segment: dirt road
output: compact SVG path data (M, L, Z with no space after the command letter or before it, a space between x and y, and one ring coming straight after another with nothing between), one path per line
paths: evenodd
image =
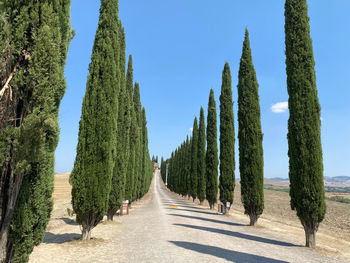
M145 262L194 262L198 263L207 262L262 262L271 263L294 262L346 262L341 260L322 255L315 251L302 247L287 236L279 236L275 233L260 227L250 227L243 224L242 220L217 214L215 211L209 210L179 198L174 194L165 189L158 172L154 178L151 191L140 206L131 210L131 215L121 217L114 223L101 224L92 233L95 238L92 242L85 243L80 241L68 241L79 236L79 227L69 220L64 228L46 233L45 242L35 249L29 262Z

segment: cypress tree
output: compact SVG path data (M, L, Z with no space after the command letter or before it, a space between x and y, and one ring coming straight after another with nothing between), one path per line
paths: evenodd
M166 168L165 165L166 165L163 157L161 157L161 165L160 163L161 167L160 165L161 175L162 179L165 184L166 179L165 168Z
M231 205L234 197L235 179L235 141L234 118L233 110L232 89L232 85L230 68L228 63L226 61L222 75L222 83L220 99L220 177L219 179L220 199L224 204L229 201Z
M197 196L198 182L198 133L198 124L197 117L195 117L193 126L192 135L192 140L191 159L191 195L193 199L193 203Z
M133 101L135 114L136 116L136 121L138 133L138 136L136 144L135 161L135 198L138 199L141 197L142 175L142 169L143 147L142 125L142 112L140 96L140 90L139 83L136 82L134 86Z
M150 158L148 148L148 136L146 114L145 108L143 106L142 111L142 131L143 143L142 162L142 169L141 173L142 177L142 187L141 194L142 196L148 192L149 180L150 176L149 175L149 164Z
M135 151L136 139L138 135L137 130L135 127L136 123L136 117L133 104L133 72L132 59L132 55L129 55L128 67L126 76L126 80L127 104L128 108L127 111L129 114L130 119L129 138L129 146L128 144L129 157L127 161L127 167L125 193L125 198L131 202L135 199L133 194L134 190L135 174Z
M305 231L307 247L316 247L316 241L315 237L320 223L324 219L326 211L323 172L323 163L321 139L321 128L320 112L321 110L318 98L316 84L316 76L314 68L315 64L309 22L307 0L286 0L285 5L285 31L287 86L289 97L289 107L290 115L288 123L289 165L291 208L296 211Z
M136 113L134 108L132 106L131 111L131 119L130 140L130 156L128 166L128 173L129 183L126 184L129 185L129 192L126 192L127 194L129 193L129 197L130 201L133 201L137 199L137 195L138 179L137 174L138 176L137 169L137 158L136 160L137 154L139 135L139 131L137 123ZM131 105L133 106L133 101ZM128 194L127 196L126 198L128 198Z
M218 158L217 135L217 118L216 105L213 88L210 92L208 107L207 124L207 141L206 164L206 199L209 201L210 209L214 209L214 205L217 201L218 185Z
M190 199L192 190L191 189L191 158L192 140L192 136L191 136L187 144L187 148L186 153L187 153L186 162L187 175L186 180L187 189L186 190L186 194L188 197L188 199Z
M83 100L82 114L80 124L76 159L70 179L72 186L72 200L73 208L77 216L77 222L82 225L82 240L89 240L91 235L91 230L100 222L107 211L112 178L115 161L116 143L118 100L119 82L118 78L120 73L118 71L120 55L120 45L118 39L118 0L102 0L101 3L99 24L96 33L89 71L85 96Z
M35 2L31 1L2 1L0 7L0 135L0 262L26 262L34 246L42 242L52 208L52 199L54 167L54 154L58 141L59 130L58 125L58 115L59 105L65 90L64 68L69 44L72 37L72 32L70 28L70 1L65 0Z
M131 117L129 110L129 95L126 87L125 72L125 36L124 29L122 26L121 21L118 22L120 51L119 56L119 71L117 72L119 75L119 88L117 124L116 143L116 157L113 172L111 189L109 197L109 207L107 213L107 219L113 222L113 216L120 207L125 196L125 191L127 167L129 156L129 137Z
M258 84L252 59L248 29L245 30L245 39L243 45L242 56L240 62L238 90L238 117L239 129L238 133L239 145L239 165L241 181L241 190L242 200L245 210L245 214L249 215L251 226L255 225L264 208L264 190L263 186L264 182L263 167L263 149L262 144L263 136L261 128L260 111L258 88Z
M183 195L188 197L190 185L190 151L189 153L190 140L187 134L186 140L184 143L183 153L184 155L183 169L184 171L184 184Z
M199 127L198 138L198 160L197 158L198 164L198 190L197 195L199 199L201 204L202 204L205 199L206 191L206 166L205 168L206 160L206 142L205 125L205 121L204 110L201 106L200 113Z

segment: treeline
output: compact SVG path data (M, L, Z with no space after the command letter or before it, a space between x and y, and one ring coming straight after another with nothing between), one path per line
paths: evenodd
M91 231L103 218L107 213L107 219L111 221L125 199L131 202L140 198L148 191L152 178L153 168L149 153L146 115L145 108L141 106L140 86L136 81L134 85L132 55L129 56L128 66L126 71L125 38L124 29L118 15L118 0L101 0L100 16L90 63L85 96L83 102L80 124L76 159L70 179L72 186L72 201L73 209L76 214L77 221L82 227L82 240L89 240L91 236Z
M192 135L175 150L167 161L162 161L161 173L164 179L164 164L169 163L168 176L168 186L171 190L184 196L191 196L194 201L197 197L201 204L207 200L212 210L217 202L219 189L220 189L219 199L229 210L234 200L235 176L235 137L231 72L227 62L222 73L222 82L220 98L220 156L218 156L217 113L214 91L210 89L207 118L207 126L205 122L204 108L200 108L199 123L195 117L192 131ZM255 225L264 208L263 178L263 158L261 122L257 79L252 60L248 31L246 29L239 72L238 94L239 152L239 162L241 181L241 192L246 214L250 216L250 225Z
M305 231L306 241L306 246L315 248L316 242L315 236L320 223L324 218L326 211L324 188L322 152L320 129L321 124L320 115L320 106L318 100L314 67L315 65L309 22L307 0L285 0L285 34L287 85L289 97L288 101L290 117L288 122L289 168L291 208L296 211ZM199 125L195 117L192 134L177 149L173 151L170 158L166 160L162 159L161 168L162 178L168 181L168 188L181 195L199 199L200 203L207 199L211 209L218 199L230 208L232 204L235 185L235 134L230 66L226 62L222 76L222 83L220 99L220 166L219 187L217 187L218 181L218 170L216 118L216 111L214 93L210 90L206 131L204 121L204 111L201 107ZM258 84L252 60L248 30L246 30L238 76L238 121L239 165L241 192L241 199L246 213L250 218L250 225L255 225L264 208L264 196L263 185L264 179L261 119L258 90ZM168 166L168 175L166 179L166 166Z
M53 206L52 197L54 182L54 154L59 138L58 115L60 102L66 89L64 70L69 44L74 35L70 23L70 0L41 1L1 1L0 6L0 246L0 262L27 262L34 246L42 242ZM72 203L77 216L77 220L83 227L84 238L88 239L92 228L107 214L110 221L124 199L137 200L147 192L152 178L152 163L149 157L146 113L141 104L139 83L134 83L131 55L128 64L128 68L126 73L125 33L118 15L118 0L101 0L100 17L94 44L79 130L79 140L74 170L70 179L73 186L72 195Z

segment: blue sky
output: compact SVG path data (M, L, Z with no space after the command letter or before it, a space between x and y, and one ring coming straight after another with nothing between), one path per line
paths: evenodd
M207 108L209 90L213 87L218 107L221 84L221 74L225 61L230 62L233 85L233 100L237 102L237 78L245 27L249 28L253 59L258 77L264 139L265 177L288 177L287 136L288 111L280 112L288 99L286 84L284 45L284 0L265 1L257 0L235 1L184 0L172 1L148 0L120 0L120 17L126 30L127 54L133 54L134 70L134 79L140 83L142 103L146 109L148 123L149 145L151 154L167 157L191 132L194 117L199 115L200 106ZM317 84L322 111L322 136L325 176L350 175L350 121L350 36L349 31L350 17L348 13L350 6L350 0L309 0L309 12L316 64ZM71 11L71 22L76 34L70 46L66 68L67 90L61 104L59 121L61 130L60 140L56 153L56 172L70 172L74 163L82 101L84 95L93 42L98 20L99 1L73 0ZM234 110L237 131L237 106L235 102Z

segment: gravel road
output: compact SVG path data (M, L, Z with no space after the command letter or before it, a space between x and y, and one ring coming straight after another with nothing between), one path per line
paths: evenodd
M229 262L252 262L271 263L294 262L335 262L334 258L329 258L302 247L289 243L287 239L283 239L265 234L263 229L249 227L232 219L188 202L181 200L166 190L160 178L160 174L156 173L152 191L152 197L149 203L135 212L135 217L131 216L126 224L120 240L120 249L115 262Z
M60 244L44 244L35 249L30 262L70 262L164 262L168 263L173 262L248 262L271 263L298 262L346 262L339 259L332 258L293 243L293 239L289 239L287 235L280 237L276 234L260 227L247 227L242 220L217 214L216 212L194 204L190 201L182 200L166 189L160 177L160 173L156 172L152 185L151 191L143 204L136 209L131 209L131 216L124 216L118 219L118 223L100 226L99 236L104 240L100 241L98 236L94 246L79 246L72 244L68 245Z

